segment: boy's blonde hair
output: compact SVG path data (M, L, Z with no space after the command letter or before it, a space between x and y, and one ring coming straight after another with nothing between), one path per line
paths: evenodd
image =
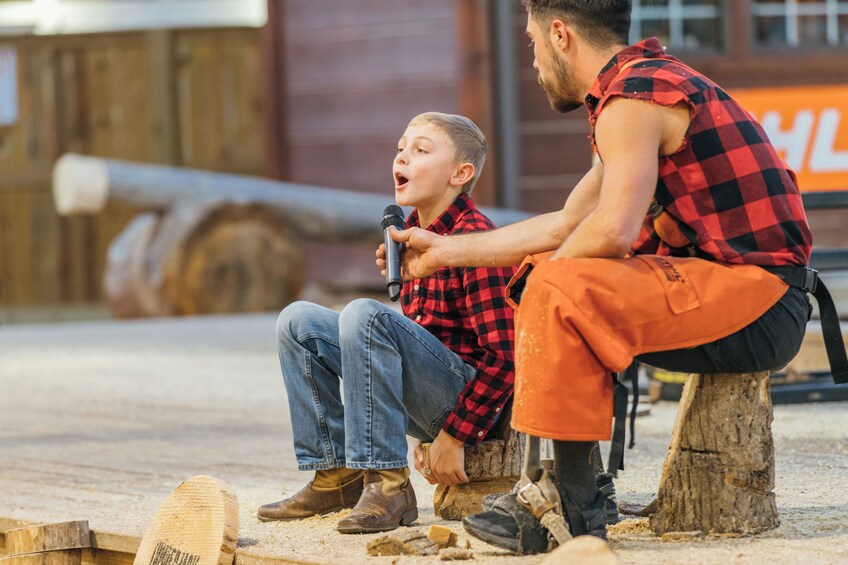
M487 151L487 143L484 135L474 122L465 116L435 112L425 112L415 117L410 121L409 126L426 124L437 128L447 135L455 147L455 159L457 163L471 163L475 170L474 176L462 186L462 193L470 193L481 173L485 162Z

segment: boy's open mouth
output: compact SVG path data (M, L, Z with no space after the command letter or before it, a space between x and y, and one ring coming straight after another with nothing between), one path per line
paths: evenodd
M395 183L396 181L395 187L398 188L403 188L409 181L409 179L399 173L395 173Z

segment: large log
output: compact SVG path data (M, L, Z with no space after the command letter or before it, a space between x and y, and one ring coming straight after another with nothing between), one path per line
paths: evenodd
M201 203L178 203L161 220L154 214L140 215L110 246L104 278L107 299L117 317L209 314L235 312L256 312L278 310L295 299L303 286L306 274L304 258L297 238L288 230L276 209L261 205L238 205L217 201L206 201Z
M769 389L769 373L690 375L686 381L668 455L665 462L657 498L657 510L650 520L651 527L657 535L683 531L691 532L752 534L775 528L779 524L774 492L774 448L771 427L773 417Z
M164 211L182 202L227 202L235 204L265 204L279 211L282 223L298 234L315 241L369 241L377 243L381 240L379 224L383 209L393 201L393 195L388 189L384 195L282 182L246 176L88 157L74 154L65 154L56 163L53 173L53 190L57 211L62 215L100 212L108 200L118 200ZM503 225L527 218L530 214L516 211L482 208L496 225Z

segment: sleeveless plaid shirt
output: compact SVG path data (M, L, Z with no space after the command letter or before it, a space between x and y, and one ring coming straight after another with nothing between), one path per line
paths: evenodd
M694 256L730 263L769 266L808 265L812 238L794 174L784 163L757 122L718 85L666 54L656 37L621 50L602 70L586 98L594 145L594 126L606 102L614 97L637 99L667 106L685 104L690 110L691 124L680 148L672 154L659 158L659 176L654 198L676 221L684 235L692 242L691 249ZM660 240L648 215L632 251L636 254L687 255L690 249L672 247ZM628 66L635 59L648 59Z

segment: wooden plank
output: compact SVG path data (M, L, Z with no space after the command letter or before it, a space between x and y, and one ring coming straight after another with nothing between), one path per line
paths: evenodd
M34 553L23 555L12 555L5 557L0 557L0 565L81 565L81 550L75 549L76 550L56 551L52 551L40 553Z
M453 0L429 0L423 3L415 0L371 0L366 4L328 0L285 0L286 17L293 29L300 29L302 34L312 31L349 27L376 27L397 23L405 20L416 21L432 19L442 20L452 18L454 6Z
M492 26L490 20L490 3L486 0L461 0L457 3L457 11L455 31L458 44L456 57L459 61L458 78L459 112L473 120L486 136L489 150L488 161L491 165L497 159L496 120L494 113L493 90L494 79L492 73L493 52L490 47L492 40L490 33ZM494 174L488 174L488 168L484 169L474 188L474 200L480 205L498 205L498 197Z
M11 284L12 279L11 274L13 272L12 263L12 243L14 240L11 236L11 228L12 198L11 194L0 192L0 305L8 306L14 303L13 290Z
M163 164L177 165L181 162L179 142L180 133L177 115L177 91L174 79L176 66L175 59L175 32L171 30L155 30L147 33L148 67L147 73L149 78L147 87L150 112L149 135L147 154L152 161Z
M11 239L7 248L10 253L11 263L11 279L9 283L10 291L16 304L33 304L35 296L32 277L33 273L33 235L30 224L32 200L30 194L23 192L11 194L8 202L10 206L9 221Z
M56 214L52 194L49 189L49 184L45 184L36 192L32 192L32 205L30 213L30 231L38 236L33 239L32 249L33 261L32 281L34 296L34 302L38 304L56 304L60 302L60 282L59 262L60 258L58 241L60 232L58 215Z
M68 522L28 526L5 531L6 553L11 556L35 553L86 548L91 546L91 538L87 521L74 521Z

